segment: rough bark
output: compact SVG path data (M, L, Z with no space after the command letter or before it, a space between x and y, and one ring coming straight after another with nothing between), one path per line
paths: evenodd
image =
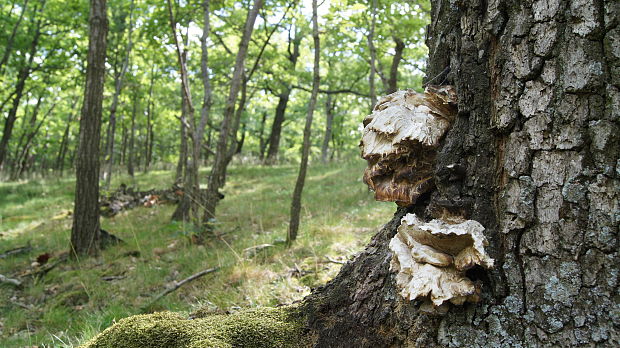
M314 49L313 86L308 108L303 135L302 155L299 172L293 194L292 200L289 226L286 240L288 245L296 239L300 222L301 202L307 169L309 156L311 137L311 130L314 110L316 105L319 90L320 78L320 42L318 25L317 4L317 0L312 0L312 26Z
M225 174L228 148L228 141L231 135L230 132L234 122L235 106L238 93L240 89L244 72L244 65L250 39L258 12L263 4L263 0L255 0L253 5L248 14L246 21L242 38L238 50L230 88L225 107L219 135L213 167L209 179L204 205L205 211L203 223L208 224L210 220L215 217L215 209L220 199L219 190L222 184L222 179Z
M620 31L618 3L610 1L540 1L518 4L501 1L452 3L447 0L434 2L428 42L430 53L428 76L432 78L450 68L446 81L457 87L460 113L438 152L435 173L436 190L411 207L399 209L395 217L352 262L344 266L339 276L306 299L310 327L319 347L450 346L617 346L620 342L616 312L618 307L618 212L618 122L620 53L616 49ZM400 216L409 210L430 218L446 212L460 212L484 225L490 253L497 261L495 269L487 272L478 270L468 275L483 282L482 303L451 307L444 316L432 316L419 311L419 301L404 301L396 291L394 277L389 271L387 244L396 231Z
M99 203L99 151L101 120L105 71L106 41L108 26L105 0L90 0L90 18L89 47L87 59L86 83L80 123L80 136L76 167L76 185L75 200L71 238L71 255L88 254L96 254L100 247Z

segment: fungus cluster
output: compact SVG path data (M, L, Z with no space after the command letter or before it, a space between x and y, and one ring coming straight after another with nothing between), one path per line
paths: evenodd
M392 272L396 272L396 283L403 297L410 300L421 298L427 298L435 306L439 306L448 301L459 306L465 302L479 302L480 286L467 278L465 272L478 264L485 268L492 268L494 261L485 253L484 246L488 244L483 234L484 228L481 224L473 220L464 220L459 223L450 223L437 219L426 223L413 214L407 214L402 220L395 236L390 242L389 247L393 254L390 267Z
M381 201L392 201L404 206L414 204L418 197L433 187L432 175L435 159L436 149L441 139L454 120L457 112L455 90L450 86L428 86L423 94L410 90L397 91L380 99L371 114L363 120L364 129L360 145L363 158L369 163L364 175L364 181L375 194L375 199Z

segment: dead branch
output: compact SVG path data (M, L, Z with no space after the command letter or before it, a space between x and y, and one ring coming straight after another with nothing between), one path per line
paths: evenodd
M10 278L7 277L1 274L0 275L0 283L10 284L19 288L22 287L22 282L16 279Z
M147 307L149 307L168 294L175 291L184 285L192 281L204 276L208 274L219 270L219 267L215 267L199 272L188 277L179 282L175 282L173 287L167 289L155 297L150 303Z
M12 256L24 253L26 253L32 250L32 248L29 244L25 246L16 248L3 252L5 253L0 254L0 259L7 258L8 256Z

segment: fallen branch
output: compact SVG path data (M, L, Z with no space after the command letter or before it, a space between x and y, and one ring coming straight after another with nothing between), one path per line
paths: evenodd
M347 263L346 261L340 261L332 258L328 256L326 256L327 262L332 263L339 264L343 265Z
M168 294L175 291L184 285L192 281L204 276L208 274L219 270L219 267L215 267L199 272L188 277L179 282L175 282L173 287L167 289L155 297L147 307L149 307Z
M19 288L20 287L22 286L22 282L16 279L9 278L1 274L0 275L0 283L10 284Z
M30 245L26 245L26 246L15 248L7 251L1 254L0 255L0 259L7 258L5 257L17 255L19 254L26 253L32 250L32 248Z

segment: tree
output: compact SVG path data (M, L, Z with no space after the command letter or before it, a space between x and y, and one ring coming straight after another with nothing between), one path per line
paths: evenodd
M225 107L215 154L214 163L209 177L207 190L204 205L205 212L203 220L203 224L208 224L215 216L215 210L218 203L221 198L219 191L223 183L227 167L228 145L228 141L231 137L230 130L234 127L233 120L237 98L241 85L244 72L244 65L253 28L258 12L263 4L263 0L254 0L254 3L247 16L242 37L236 57L232 78L230 84L230 88ZM236 131L232 136L236 136Z
M553 346L619 346L617 311L618 301L618 209L620 177L616 169L620 148L617 119L620 91L617 85L620 56L612 48L620 35L620 5L612 0L585 6L567 1L525 3L491 2L455 2L438 0L433 5L428 44L430 51L427 80L444 81L454 86L458 106L451 128L438 141L433 165L427 167L432 183L414 204L399 206L393 219L374 236L367 248L344 266L336 278L316 290L298 306L305 321L304 332L316 347ZM445 313L425 313L420 301L403 300L390 267L392 255L388 246L405 214L413 212L425 220L456 215L479 222L489 243L487 250L496 261L493 269L472 268L466 275L481 284L480 302L449 306ZM116 329L117 335L135 336Z
M312 27L314 47L314 55L313 80L311 96L308 107L304 131L302 150L302 155L299 172L293 194L291 206L290 220L287 237L287 244L291 244L296 239L299 227L300 220L301 202L304 184L307 170L310 146L310 141L313 116L319 90L320 78L320 44L317 14L317 0L312 0Z
M71 251L73 255L86 254L95 255L100 248L99 201L99 149L105 69L106 44L108 25L106 10L106 0L91 0L89 20L90 26L85 90L80 122L80 136L76 167L76 188L72 230L71 235Z
M124 79L128 69L130 57L133 45L132 40L134 18L134 1L132 0L130 4L129 21L127 40L127 44L125 50L125 54L121 64L120 69L119 70L116 61L114 65L114 92L111 106L110 107L110 113L107 134L106 159L107 163L103 174L106 190L110 186L114 161L115 130L116 128L116 115L119 103L119 99L124 85ZM124 15L121 15L121 20L124 21ZM124 29L124 25L120 27Z

